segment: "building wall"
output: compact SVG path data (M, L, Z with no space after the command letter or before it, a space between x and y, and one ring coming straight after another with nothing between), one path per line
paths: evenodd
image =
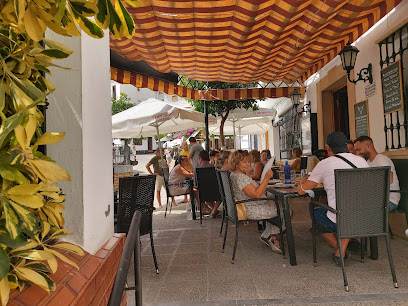
M376 149L380 152L385 151L384 117L380 73L380 53L378 43L380 41L408 22L408 1L403 1L369 31L359 38L355 44L360 51L357 57L355 69L351 74L352 80L357 78L357 73L363 68L367 67L370 62L373 66L373 78L376 88L376 92L374 96L368 98L369 124L370 137L372 137L374 141ZM325 142L325 138L331 129L330 122L328 106L324 103L331 103L330 92L342 84L347 84L347 88L349 109L349 115L350 137L355 139L354 104L366 100L366 96L365 92L368 82L359 81L356 85L346 80L346 72L342 69L340 57L338 56L307 81L307 100L312 102L312 111L318 113L319 148L323 148Z
M71 230L73 234L69 239L79 245L92 254L100 248L113 234L113 209L112 154L110 88L109 36L107 31L103 39L94 39L87 36L69 38L56 35L52 32L47 32L46 37L60 42L66 45L75 52L68 59L57 62L59 65L70 67L70 70L54 68L49 78L57 90L48 97L50 104L47 113L47 130L59 132L67 131L66 137L58 144L47 146L48 154L71 174L72 182L64 182L60 184L67 197L64 214L67 229Z

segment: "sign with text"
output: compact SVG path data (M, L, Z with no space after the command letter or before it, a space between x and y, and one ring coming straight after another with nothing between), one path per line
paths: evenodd
M403 97L401 73L401 65L400 61L396 61L385 68L381 70L382 91L383 95L384 112L385 114L397 111L403 109Z
M368 100L365 100L354 105L355 121L356 137L363 136L369 136L369 128L368 107Z

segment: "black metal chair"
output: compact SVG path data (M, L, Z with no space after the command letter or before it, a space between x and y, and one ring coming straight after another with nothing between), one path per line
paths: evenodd
M323 207L336 214L337 232L337 238L340 251L342 255L341 239L346 238L359 238L385 236L389 262L394 285L397 289L398 285L393 264L390 246L388 218L389 184L389 177L390 167L373 167L369 168L347 169L335 169L336 210L325 204L317 202L311 202L310 207L317 205ZM313 260L316 267L316 241L315 234L317 231L313 211L311 211L312 220L313 244ZM340 255L344 282L345 291L349 291L349 288L344 263L344 259ZM362 260L364 255L362 246Z
M136 211L133 216L121 258L108 304L110 306L115 306L120 305L123 297L123 290L135 290L135 305L142 305L142 293L141 270L141 262L140 239L140 227L142 215L141 211ZM134 255L134 272L135 286L125 288L125 286L132 256L132 250Z
M168 207L170 201L170 205L169 214L171 213L172 205L172 199L174 196L170 194L169 190L169 186L171 186L174 184L169 184L169 176L170 176L169 172L169 168L162 168L163 176L165 184L166 193L167 199L164 218L165 217L166 219ZM186 193L180 195L190 194L190 192L186 192L188 193Z
M225 230L222 251L224 253L225 247L229 221L235 224L236 230L235 240L233 254L231 263L235 263L234 262L238 240L238 226L241 221L238 218L238 214L236 206L238 204L256 201L273 201L276 199L272 198L248 199L249 200L236 201L234 195L230 176L230 172L227 170L217 170L220 183L222 186L221 196L224 204L225 214ZM278 203L276 203L277 212L277 216L273 218L269 219L255 220L244 220L244 222L256 221L257 222L259 221L268 222L277 226L280 230L280 238L281 248L284 256L285 256L284 243L283 237L284 231L282 231L282 222L280 214L280 208Z
M119 201L117 221L115 228L115 232L122 233L128 233L131 223L133 215L135 211L141 211L142 217L141 215L140 235L142 236L148 234L150 235L151 248L156 272L158 275L159 271L154 246L152 224L152 214L155 209L153 205L156 175L147 175L146 176L128 177L120 178L119 183Z
M209 168L195 168L195 175L196 185L198 192L198 198L197 202L199 206L200 214L200 224L202 224L202 211L201 202L221 201L221 197L217 179L216 174L215 167Z

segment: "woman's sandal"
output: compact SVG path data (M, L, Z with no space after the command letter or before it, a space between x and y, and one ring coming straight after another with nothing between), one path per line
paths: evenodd
M268 240L270 241L270 246L273 252L280 254L283 254L282 250L275 244L276 240L276 239L272 237Z

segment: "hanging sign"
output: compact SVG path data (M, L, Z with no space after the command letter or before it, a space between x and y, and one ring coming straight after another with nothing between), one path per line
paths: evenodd
M354 105L355 121L356 137L363 136L369 136L369 128L368 107L368 100L365 100Z
M401 74L401 65L400 61L396 61L385 68L381 70L382 91L383 95L384 112L385 114L397 111L403 109L403 90Z

